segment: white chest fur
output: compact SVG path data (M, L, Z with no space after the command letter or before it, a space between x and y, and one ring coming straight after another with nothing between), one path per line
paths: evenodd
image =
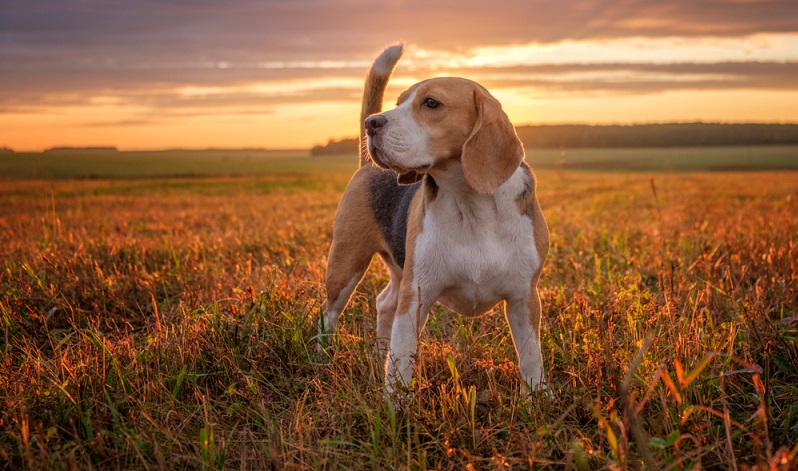
M486 311L502 300L514 297L525 298L529 294L531 278L541 264L534 242L534 228L531 220L519 212L515 199L523 184L522 175L517 174L493 195L463 194L440 192L426 210L422 231L416 240L414 263L414 279L428 294L439 298L446 305L465 315L473 315Z

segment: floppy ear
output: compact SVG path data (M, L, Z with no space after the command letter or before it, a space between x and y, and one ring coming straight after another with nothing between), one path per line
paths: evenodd
M410 170L410 171L403 173L397 175L397 183L406 185L414 183L419 181L423 178L423 174Z
M461 160L464 176L468 184L479 193L491 194L514 173L521 163L524 155L523 147L509 119L501 107L499 101L483 90L475 88L474 97L477 114L477 119L471 134L463 146Z

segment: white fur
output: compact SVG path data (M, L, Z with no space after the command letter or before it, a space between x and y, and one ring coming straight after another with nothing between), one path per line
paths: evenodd
M485 312L503 300L507 302L507 316L518 355L522 377L530 388L535 389L545 382L539 340L531 321L528 303L533 275L540 269L541 260L535 246L532 220L518 212L516 198L526 183L526 173L520 168L492 195L479 194L467 187L459 165L433 176L440 187L438 193L426 210L422 230L415 242L414 277L411 283L414 300L408 312L396 313L386 367L386 384L390 391L395 380L407 384L412 377L413 357L417 348L418 336L426 321L428 311L437 300L465 315L476 315Z
M403 44L396 44L385 49L380 55L374 63L372 67L372 71L377 74L384 75L390 75L399 59L403 53L404 49Z
M518 191L505 191L509 188L500 188L495 195L484 195L469 191L459 184L446 188L451 182L444 178L437 178L441 190L426 212L422 231L416 242L415 272L417 280L427 291L440 292L446 303L465 315L475 315L485 311L512 294L529 293L529 281L540 264L534 241L533 227L530 219L519 213L514 196L521 192L523 173L520 169L502 187L515 187ZM458 171L446 172L449 179Z
M386 351L390 341L393 322L397 306L403 274L402 269L386 258L385 262L390 274L390 282L382 292L377 296L377 309L378 313L377 324L377 340L379 348Z
M375 144L384 163L400 172L427 167L435 163L435 159L427 151L428 134L413 117L413 103L415 96L415 91L409 98L396 108L382 113L387 120L377 137L369 139L377 139Z

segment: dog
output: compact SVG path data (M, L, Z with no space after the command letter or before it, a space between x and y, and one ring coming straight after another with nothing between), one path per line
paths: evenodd
M385 383L388 393L411 382L419 336L432 306L437 301L464 315L480 315L504 300L522 379L522 393L546 388L540 341L541 306L537 286L549 245L549 232L536 196L535 176L524 161L524 148L500 103L481 85L463 78L433 78L415 84L401 94L395 109L381 113L385 87L405 48L401 43L384 49L367 74L362 105L360 167L352 177L336 211L326 276L326 297L320 322L320 340L334 333L340 315L376 253L380 255L390 275L390 282L377 298L377 347L386 354Z

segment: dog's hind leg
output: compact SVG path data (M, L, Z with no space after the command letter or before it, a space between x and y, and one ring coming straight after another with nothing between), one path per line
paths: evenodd
M373 255L380 250L384 244L378 224L374 219L369 204L368 182L374 170L369 167L363 167L354 175L340 202L333 225L333 238L327 264L326 281L326 300L323 306L323 315L321 319L319 332L321 341L327 335L335 332L339 316L346 306L351 296L367 269Z
M320 339L329 334L334 333L337 327L339 316L346 306L351 296L364 274L370 262L372 254L343 245L334 244L329 255L326 282L327 298L323 307L323 314L319 328Z

